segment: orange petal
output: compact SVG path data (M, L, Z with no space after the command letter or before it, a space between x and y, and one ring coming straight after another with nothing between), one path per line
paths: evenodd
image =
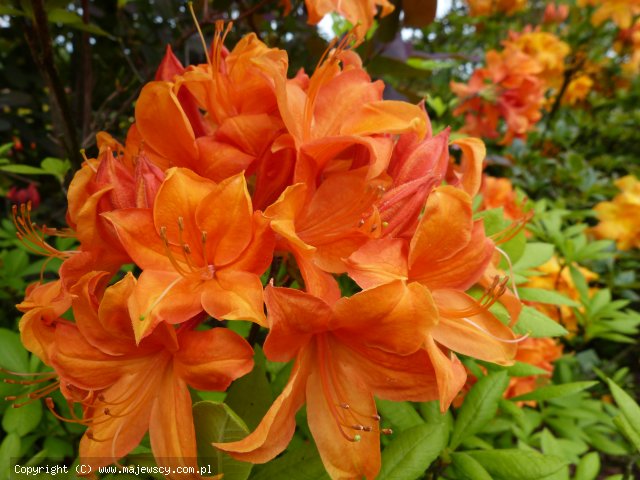
M468 244L471 238L472 222L472 214L471 199L466 193L451 186L441 186L431 193L428 199L424 214L410 243L409 259L409 266L412 276L426 275L436 262L441 262L452 257L462 248Z
M463 365L452 352L449 357L440 349L434 341L431 335L427 335L425 343L427 352L435 370L439 394L440 408L444 413L449 407L451 403L460 391L466 382L467 374Z
M258 275L246 272L231 270L221 270L216 273L214 279L206 281L203 285L201 298L202 306L206 312L218 319L239 320L247 320L265 326L266 322L263 310L263 287Z
M365 478L373 480L378 473L381 465L380 452L380 432L362 432L350 429L349 425L362 423L373 427L377 423L370 417L377 412L371 391L350 364L331 365L335 372L333 379L339 385L332 385L334 391L325 391L330 381L323 380L317 366L308 378L306 391L307 403L307 418L309 426L326 470L332 478ZM359 416L352 419L347 411L337 406L345 400L353 410L363 413L361 421ZM359 434L360 441L348 441L341 431L345 431L352 438ZM333 413L338 409L341 416L339 421L346 424L340 427ZM334 396L337 389L345 396L340 400Z
M414 352L422 346L424 334L438 322L438 313L434 302L428 289L417 283L406 284L400 280L360 292L348 298L341 298L334 306L335 317L331 325L331 330L347 344L363 345L380 349L384 351L406 355Z
M256 429L242 440L229 443L213 443L214 446L228 453L238 460L254 463L264 463L272 459L286 448L296 429L295 415L304 403L305 395L305 387L309 369L309 363L308 354L303 351L302 355L297 359L288 382L283 391L268 411Z
M406 280L408 275L407 258L408 247L405 240L394 238L371 239L351 255L346 261L348 275L353 279L364 289L370 288L397 280Z
M135 113L137 129L147 145L177 166L193 167L198 158L198 154L195 142L195 135L188 119L174 91L172 83L161 81L153 81L144 86L136 103ZM169 131L166 118L173 119Z
M433 295L441 315L440 322L432 331L433 338L439 343L456 352L485 361L506 365L512 364L517 350L514 333L505 325L489 312L479 310L477 302L469 296L461 292L453 290L435 290ZM474 315L459 316L454 312L460 312L474 308L478 313Z
M459 146L462 150L461 177L462 188L472 197L477 194L481 186L482 178L483 162L486 156L486 148L483 142L479 138L466 137L452 142L452 144Z
M192 387L199 390L212 391L225 391L232 381L248 373L253 368L253 350L245 340L234 332L225 328L216 328L204 331L185 331L178 334L179 344L179 350L174 356L174 369L175 375L183 379Z
M355 113L344 119L340 129L340 134L351 135L369 135L378 133L393 134L398 134L415 131L421 139L425 136L428 122L424 111L418 106L399 101L381 100L362 105Z
M208 263L218 266L223 266L235 260L251 241L252 235L252 217L253 212L244 175L241 173L228 179L213 187L205 198L200 201L195 213L196 222L199 230L206 232L206 250L205 257Z
M327 331L332 314L330 307L321 299L308 293L293 289L283 288L275 288L268 285L265 291L265 302L267 307L269 328L270 330L264 345L264 352L270 360L283 362L288 361L295 357L303 346L307 344L314 334L321 333Z

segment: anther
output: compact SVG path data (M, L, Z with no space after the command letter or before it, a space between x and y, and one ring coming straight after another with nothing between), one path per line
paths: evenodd
M344 409L348 409L350 408L349 404L345 403L343 403L339 404L340 407Z
M361 436L358 434L357 434L353 437L352 441L355 442L359 442L361 440Z
M184 217L180 216L178 218L178 226L180 231L183 231L184 229L184 223L183 218Z
M380 430L381 433L385 435L389 435L393 434L393 430L390 428L384 428Z
M374 419L374 420L379 422L381 419L380 415L374 414L376 415L371 415L371 418Z

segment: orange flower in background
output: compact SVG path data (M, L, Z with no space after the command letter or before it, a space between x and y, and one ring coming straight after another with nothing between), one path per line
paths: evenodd
M627 55L627 59L622 65L623 70L627 76L632 77L640 72L640 20L636 20L633 26L627 29L621 30L618 35L617 40L613 46L620 55Z
M318 24L324 16L330 13L336 13L346 19L355 27L353 31L359 39L363 39L373 24L374 17L380 9L380 17L384 17L391 13L395 8L393 4L387 0L352 0L348 1L334 0L305 0L308 17L308 24L313 25ZM291 0L283 0L286 15L291 9Z
M522 218L526 215L523 209L527 199L520 199L511 182L508 178L499 178L484 174L481 190L482 198L481 210L488 210L498 208L502 208L506 219L517 220Z
M527 338L518 345L518 349L515 360L524 363L535 366L547 371L547 375L542 374L533 376L521 377L511 377L508 387L504 394L505 398L513 398L531 392L540 387L549 384L554 368L553 362L561 357L563 352L562 345L552 338ZM535 405L535 402L525 402L526 404Z
M563 81L565 66L565 58L570 52L570 48L568 44L561 40L554 34L537 30L533 31L529 28L521 33L509 32L509 38L503 43L507 49L511 47L519 50L528 55L532 58L539 64L541 68L537 75L548 87L559 88Z
M70 420L88 427L80 443L80 460L95 467L113 463L136 447L148 430L152 449L159 465L174 467L184 465L197 467L195 432L192 415L192 402L188 387L219 391L225 390L233 380L249 372L253 365L253 351L246 341L228 329L218 328L202 331L193 331L198 321L183 325L177 331L165 324L159 326L140 343L135 337L127 307L127 300L134 292L136 281L130 274L104 291L104 286L110 275L104 272L93 272L83 277L73 288L75 324L64 322L56 327L51 363L70 392L81 390L91 393L83 402L83 416L81 420ZM48 405L53 411L53 403L49 399Z
M481 16L492 15L502 13L509 15L525 9L527 6L527 0L467 0L469 7L471 16Z
M594 82L590 76L586 75L580 75L570 81L562 98L562 102L566 104L573 105L585 99L594 86Z
M243 174L236 175L218 184L184 169L175 168L167 172L167 177L159 189L153 209L128 209L111 212L105 216L112 222L124 247L142 271L129 303L137 341L151 333L161 321L173 324L184 322L204 310L217 319L242 319L264 324L261 276L271 262L274 242L273 235L261 212L253 212Z
M554 256L546 263L536 268L536 270L541 271L541 275L529 277L526 287L539 288L559 292L574 300L579 300L579 293L576 288L568 268L561 268L558 258ZM551 318L561 323L571 332L578 332L577 319L571 307L565 305L559 306L547 305L540 303L536 303L534 307L544 313ZM583 267L578 268L588 283L598 278L597 274Z
M569 14L569 6L566 4L557 4L552 2L548 2L546 6L544 12L543 19L543 23L547 24L560 23L566 20Z
M618 250L628 250L634 248L640 248L640 181L632 174L619 179L614 183L622 191L610 201L597 204L594 208L600 222L590 230L599 238L615 240Z
M623 29L631 27L634 17L640 14L640 0L578 0L578 6L583 7L588 6L594 6L595 10L591 18L591 22L594 26L598 26L608 20L613 21L618 27Z
M541 117L541 109L544 99L544 86L538 76L542 68L536 60L513 46L508 45L501 53L491 49L486 55L486 67L476 69L467 84L451 82L451 90L460 98L460 103L454 111L454 115L465 114L465 125L461 131L476 136L493 139L499 138L498 123L501 118L505 120L506 130L500 144L510 144L514 138L525 138L527 134Z
M238 459L258 463L269 461L286 448L296 428L295 414L306 401L308 423L326 470L332 478L375 478L380 468L380 434L389 432L380 429L374 397L392 400L426 401L438 398L432 370L425 351L421 350L423 333L438 321L437 312L427 289L416 283L407 286L402 282L396 281L329 304L314 296L297 290L267 287L265 294L270 331L264 346L266 357L274 361L296 361L288 383L255 431L239 442L213 444Z

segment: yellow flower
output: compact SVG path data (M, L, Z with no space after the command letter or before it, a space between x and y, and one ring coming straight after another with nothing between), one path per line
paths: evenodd
M597 237L615 240L619 250L628 250L632 248L640 248L640 181L632 174L615 181L616 186L622 191L612 201L602 202L594 207L600 222L592 231Z
M573 105L585 99L592 88L594 83L590 76L584 74L572 79L567 88L563 98L563 103Z

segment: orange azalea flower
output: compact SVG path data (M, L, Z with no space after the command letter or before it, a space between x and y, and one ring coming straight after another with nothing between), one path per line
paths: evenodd
M528 287L557 291L574 300L579 300L579 294L576 288L568 268L561 268L557 257L554 256L547 262L536 269L541 272L541 275L530 277L526 285ZM541 311L551 318L561 323L571 332L577 332L577 319L572 309L568 306L555 306L536 303L535 308ZM588 283L598 278L597 274L583 267L578 267Z
M324 16L330 13L336 13L348 20L354 27L353 31L359 39L363 39L373 24L373 21L378 9L381 9L380 16L384 17L394 11L394 5L387 0L353 0L349 1L333 0L305 0L308 16L308 24L313 25L318 24ZM286 15L291 9L291 0L283 0Z
M184 169L174 168L169 171L157 194L153 209L127 209L114 211L104 215L112 222L122 244L136 264L143 270L129 303L137 341L143 339L162 321L174 324L183 322L204 310L215 318L250 320L264 325L262 285L259 277L271 262L274 239L267 222L259 211L254 213L243 174L239 174L218 184Z
M402 282L393 282L328 304L319 298L297 290L267 287L265 294L270 331L264 346L265 355L273 361L296 361L288 383L255 431L239 442L213 444L240 460L261 463L268 461L285 449L295 431L295 414L306 400L309 426L327 471L332 478L375 478L380 468L379 434L387 432L379 428L379 420L373 396L393 400L423 401L436 398L437 394L433 380L433 371L421 346L423 333L437 322L437 313L427 289L416 283L407 286Z
M283 77L271 74L277 80L276 89L279 109L288 133L277 141L273 148L293 147L297 151L296 169L293 183L304 182L312 186L317 185L321 171L342 171L366 166L370 167L368 178L374 178L380 175L388 165L394 143L393 135L415 132L421 140L427 132L428 119L423 108L405 102L384 100L382 94L385 85L380 81L372 82L370 77L362 67L362 61L356 53L345 49L350 39L348 35L344 42L330 52L306 83L298 78L285 82Z
M569 105L574 105L584 100L592 89L594 82L590 76L583 74L571 80L567 87L564 95L562 98L562 102Z
M488 210L498 208L502 208L506 219L517 220L522 218L526 215L523 209L526 199L520 200L511 182L508 178L499 178L488 175L484 175L481 191L482 195L482 199L481 210Z
M24 300L15 307L24 314L20 320L19 327L22 342L26 349L38 356L46 364L50 366L49 353L53 340L56 321L71 307L71 296L64 290L62 282L58 280L44 284L38 283L32 284L27 288Z
M83 277L72 290L74 296L73 307L76 324L60 323L56 328L51 361L63 383L72 391L83 390L90 393L83 403L83 418L74 422L89 426L80 443L80 461L97 467L115 462L138 445L148 430L152 449L159 465L174 467L179 465L198 466L191 398L188 387L204 390L224 391L233 380L249 372L253 365L253 350L242 338L228 329L218 328L202 331L193 331L194 323L185 324L176 330L166 324L160 325L140 343L136 340L127 307L127 299L133 296L136 282L131 273L102 293L110 274L103 272L93 272ZM53 404L49 398L48 405L53 411Z
M565 4L557 4L552 2L547 4L544 11L543 19L543 23L547 24L560 23L564 22L567 18L569 13L569 6Z
M541 386L548 384L554 369L553 362L562 356L562 345L552 338L527 338L518 345L518 349L515 360L521 362L535 366L547 371L548 375L539 375L523 377L511 377L509 385L505 393L505 398L510 398L526 394L533 391ZM527 402L525 403L535 405L535 402Z
M275 76L285 79L288 65L286 52L269 48L253 34L245 36L230 53L223 46L225 34L223 23L219 22L216 27L210 63L188 67L182 71L179 61L168 51L157 76L158 80L145 85L136 104L135 134L152 160L163 169L175 166L188 168L200 175L218 182L244 171L248 176L256 174L257 178L255 187L261 208L272 202L282 191L292 172L293 162L287 149L272 149L272 144L277 137L284 133L282 121L277 111L274 85L278 80L270 77Z
M482 221L473 221L471 199L467 193L449 186L438 187L429 197L424 214L411 240L388 238L370 241L348 258L348 274L364 289L398 279L420 283L431 290L440 318L439 323L422 333L427 351L436 371L441 409L446 409L465 382L466 373L453 351L491 362L506 364L512 363L516 350L513 332L489 312L488 308L506 289L504 282L494 282L479 303L463 292L480 280L493 256L494 243L485 236Z
M502 13L510 15L526 8L527 4L527 0L468 0L468 4L470 9L470 16L481 16L492 15Z
M632 174L616 180L615 184L622 191L611 201L597 204L594 209L600 221L598 225L590 230L598 237L615 240L618 250L628 250L634 248L640 248L640 181Z
M530 27L521 33L509 32L509 38L503 44L508 48L518 49L532 58L540 65L541 69L537 74L541 81L545 82L549 87L558 88L561 86L564 77L565 63L565 58L570 52L570 48L568 44L561 40L554 34L537 30L532 32Z
M533 58L516 48L508 45L502 53L492 50L486 53L487 67L475 70L467 85L461 83L451 82L451 89L460 98L461 103L454 111L454 115L465 114L465 127L461 130L471 135L492 138L498 138L498 120L503 117L506 122L506 132L500 143L509 144L516 138L525 138L527 133L541 117L541 109L544 99L543 85L538 77L541 67Z

